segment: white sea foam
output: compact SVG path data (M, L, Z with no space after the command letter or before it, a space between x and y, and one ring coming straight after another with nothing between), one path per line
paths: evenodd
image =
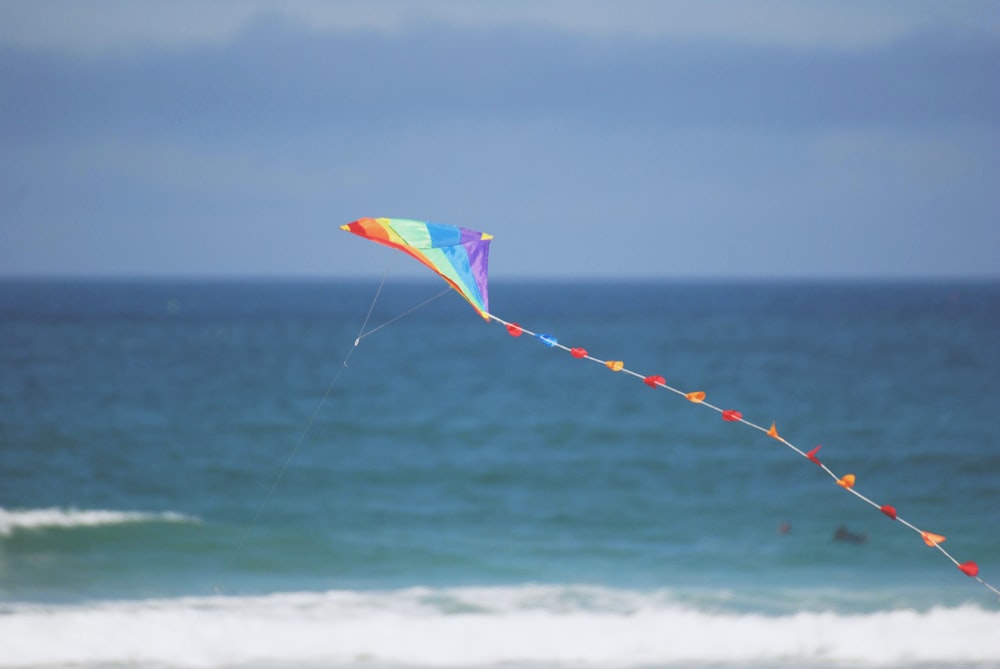
M71 508L54 508L13 510L0 507L0 536L9 536L17 530L28 530L50 528L68 528L133 523L154 522L197 523L198 519L194 517L175 512L152 512L101 510L87 510Z
M973 606L851 614L804 612L780 616L711 612L680 604L667 592L643 592L568 586L522 586L489 588L414 589L374 592L290 593L256 597L211 597L109 602L72 605L9 604L0 608L0 667L126 667L157 666L195 669L238 666L417 667L572 666L577 667L712 666L784 666L813 667L850 664L877 667L925 664L936 666L997 666L1000 662L1000 611Z

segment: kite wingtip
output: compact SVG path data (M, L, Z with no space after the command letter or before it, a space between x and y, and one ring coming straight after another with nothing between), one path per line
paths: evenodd
M339 225L340 230L346 231L350 231L350 227L349 224L345 224L340 226Z

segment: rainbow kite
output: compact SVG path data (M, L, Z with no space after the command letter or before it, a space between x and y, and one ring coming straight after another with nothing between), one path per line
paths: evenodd
M438 274L466 299L479 315L489 322L487 280L489 244L493 236L470 229L405 219L373 218L362 218L340 228L365 238L400 250L412 256Z
M766 428L748 420L737 410L720 408L708 402L704 391L686 392L668 385L662 375L644 375L626 368L621 360L604 360L591 356L584 348L564 346L553 335L536 333L493 315L488 310L487 281L488 254L491 235L465 228L405 219L363 218L340 228L365 238L400 250L412 256L441 276L487 321L494 321L503 325L511 336L518 337L524 334L534 337L547 346L569 352L573 358L589 360L601 364L614 372L623 373L639 378L649 387L665 389L689 401L717 412L723 421L742 423L781 443L821 468L843 489L895 521L916 532L927 546L936 549L966 575L976 580L995 594L1000 595L1000 590L980 577L978 564L972 561L960 562L941 546L946 537L922 529L900 517L894 506L877 503L856 489L856 476L852 472L839 477L818 458L819 446L805 452L780 435L775 423Z

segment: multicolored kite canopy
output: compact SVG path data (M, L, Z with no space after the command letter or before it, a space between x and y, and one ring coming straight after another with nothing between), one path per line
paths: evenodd
M341 229L407 253L437 273L467 300L470 304L485 320L489 321L487 280L489 247L492 235L465 228L406 219L376 218L362 218L341 227Z

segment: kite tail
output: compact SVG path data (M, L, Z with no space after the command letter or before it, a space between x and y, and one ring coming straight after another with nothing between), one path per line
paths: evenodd
M838 486L865 503L878 510L890 519L901 524L916 533L928 547L935 548L965 574L977 581L1000 598L1000 589L980 577L978 563L971 561L961 562L942 546L946 539L943 535L926 531L899 516L894 506L875 502L855 488L856 476L852 472L839 477L817 457L821 447L817 446L809 451L804 451L779 434L775 422L769 428L749 421L738 410L721 408L707 401L705 391L686 392L668 384L663 376L641 374L626 368L621 360L605 360L592 356L583 348L565 346L552 335L532 332L517 324L487 313L488 319L505 326L511 336L529 335L551 348L556 348L568 352L575 358L587 360L603 365L612 371L636 377L652 388L661 388L718 413L724 421L744 424L769 436L816 465L834 480Z

